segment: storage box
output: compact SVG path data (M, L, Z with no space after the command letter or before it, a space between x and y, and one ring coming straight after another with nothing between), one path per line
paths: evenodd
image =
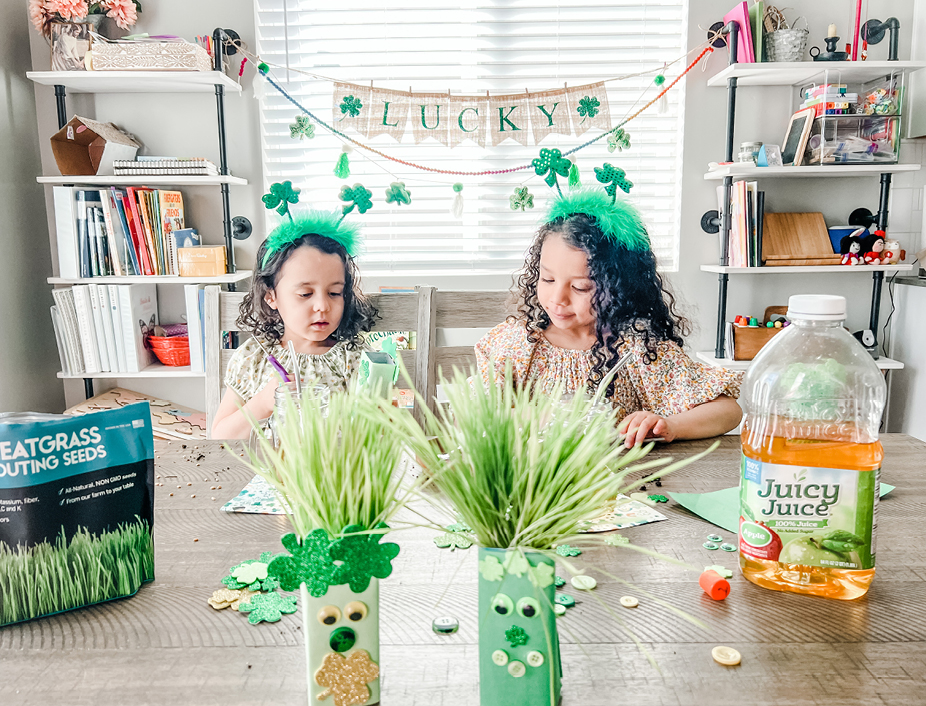
M178 250L179 270L180 276L191 277L219 276L226 273L226 254L225 245L220 246L201 246L181 248Z
M94 39L88 53L88 69L95 71L120 71L129 70L152 71L209 71L213 69L212 62L207 52L200 46L186 42L137 42L133 41L115 42L107 42Z
M51 146L58 168L62 175L114 175L113 160L134 158L140 146L134 139L111 123L103 123L74 115L69 123L51 137Z
M742 361L754 359L763 346L775 335L785 329L781 328L769 328L765 325L775 314L785 316L788 306L772 306L766 308L762 323L759 327L754 328L733 325L733 359Z

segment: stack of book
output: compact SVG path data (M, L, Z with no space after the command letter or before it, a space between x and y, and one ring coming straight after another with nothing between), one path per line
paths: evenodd
M762 250L763 212L764 192L759 192L755 181L737 181L732 184L731 201L731 218L729 240L727 246L729 267L755 267L763 265ZM723 213L724 205L723 201L724 187L717 187L719 213ZM719 233L723 238L723 229Z
M201 244L196 230L184 228L183 196L179 191L158 190L142 187L87 189L68 186L54 187L59 269L61 278L84 278L104 276L155 275L179 275L178 248Z
M113 164L115 176L217 176L219 172L218 168L212 161L202 158L185 159L165 157L152 157L140 156L133 160L115 160Z

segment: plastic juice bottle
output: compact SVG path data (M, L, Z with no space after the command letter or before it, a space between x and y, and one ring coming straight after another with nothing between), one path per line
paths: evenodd
M865 595L875 574L875 543L880 470L883 453L878 434L886 393L885 379L870 355L842 326L847 308L844 297L819 295L790 296L788 317L793 324L775 336L758 354L743 380L741 402L745 411L742 439L739 548L740 566L746 579L766 588L846 600Z

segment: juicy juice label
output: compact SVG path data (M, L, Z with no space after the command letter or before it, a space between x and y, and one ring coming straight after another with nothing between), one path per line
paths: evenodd
M789 564L856 570L872 569L875 564L875 536L877 507L879 494L879 470L863 471L769 463L752 459L744 455L741 468L739 550L746 557Z

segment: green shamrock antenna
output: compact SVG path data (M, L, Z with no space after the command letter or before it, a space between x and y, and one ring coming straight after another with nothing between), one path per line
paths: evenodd
M346 203L342 208L342 219L356 207L359 212L363 214L373 206L371 199L372 192L364 187L360 184L356 184L352 187L343 186L340 191L339 199Z
M619 186L624 193L629 193L633 183L626 179L626 175L623 169L617 168L606 162L602 167L594 169L597 180L601 183L605 184L605 190L612 198L612 203L616 198L616 191Z
M598 114L599 110L600 102L598 98L593 96L586 96L579 100L579 104L576 109L577 113L582 117L580 124L589 118L593 118Z
M292 243L307 235L312 234L330 239L340 244L351 257L355 257L359 252L361 245L360 226L354 223L344 221L343 215L336 211L312 210L300 213L277 226L265 240L265 253L261 266L265 266L269 259L277 252Z
M584 214L595 219L596 225L605 237L628 250L640 252L651 249L649 237L641 216L635 207L625 200L616 200L602 189L585 187L570 191L551 200L546 216L545 223L551 223L560 219L566 220L577 214ZM567 547L563 546L556 551L562 555L560 550L567 551Z
M300 115L295 118L295 123L289 125L292 140L293 139L297 139L301 140L306 138L311 139L314 137L315 127L307 116Z
M411 196L410 192L405 186L405 182L392 182L386 191L386 203L392 203L409 205L411 202Z
M608 135L608 151L612 153L616 150L621 151L625 149L629 149L631 145L630 140L630 134L620 127L618 130Z
M572 164L570 160L562 156L562 152L558 149L554 148L550 149L545 148L540 150L540 156L531 161L535 169L535 173L540 176L546 175L544 180L551 188L555 187L559 193L562 193L558 183L557 175L567 177Z
M298 203L300 190L293 187L290 181L283 181L285 182L272 184L268 193L262 196L262 201L267 209L271 210L275 209L281 216L288 216L292 222L292 216L289 210L289 204L294 204Z
M532 209L534 207L533 196L529 191L527 187L522 187L514 189L514 194L512 194L509 198L511 210L518 210L519 208L523 211L528 208Z

